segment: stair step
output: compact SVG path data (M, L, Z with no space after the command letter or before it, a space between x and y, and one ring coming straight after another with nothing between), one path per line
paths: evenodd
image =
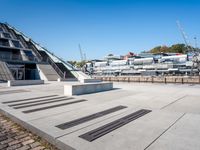
M14 79L10 71L5 62L0 61L0 80L6 81L10 80L14 80Z
M58 77L59 79L60 77L57 73L53 68L51 65L47 64L39 64L37 65L42 72L44 74L48 81L57 81Z

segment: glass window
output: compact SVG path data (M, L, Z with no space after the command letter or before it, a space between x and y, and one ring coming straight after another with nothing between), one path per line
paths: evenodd
M22 48L22 47L19 41L12 40L13 45L18 48Z
M28 50L24 50L24 52L27 56L31 57L34 56L32 52L33 51Z
M28 50L24 50L24 52L28 58L29 60L34 61L35 61L35 57L32 52L33 51Z
M3 30L0 26L0 32L3 32Z
M3 33L3 36L6 38L11 38L10 34L8 33Z
M5 39L0 39L0 46L10 46L9 43L9 41Z

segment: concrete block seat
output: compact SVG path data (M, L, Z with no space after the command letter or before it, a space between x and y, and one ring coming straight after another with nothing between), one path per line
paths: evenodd
M87 79L81 79L80 82L83 83L89 83L102 82L102 80L98 79L88 78L90 79L85 78Z
M113 89L113 83L111 82L94 82L96 83L92 82L94 83L82 83L72 84L64 85L64 95L70 96L74 95L78 95L87 94L99 92L111 90Z
M44 80L8 80L7 85L8 83L8 87L15 86L20 86L29 85L33 85L44 84Z

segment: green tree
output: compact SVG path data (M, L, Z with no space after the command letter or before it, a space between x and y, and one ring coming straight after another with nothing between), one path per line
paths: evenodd
M159 53L161 48L161 46L157 46L155 47L148 52L152 53Z
M169 47L165 46L163 46L160 48L160 52L165 53L169 52Z
M176 53L186 53L187 48L186 48L185 44L174 44L176 45L173 45L169 48L169 52Z
M66 61L69 63L74 66L75 66L76 62L77 61Z
M154 53L184 53L182 54L187 53L187 51L194 49L194 48L190 46L188 47L184 44L175 44L169 47L165 46L157 46L147 52Z
M75 66L78 68L82 68L86 63L85 61L79 61L81 62L76 62Z

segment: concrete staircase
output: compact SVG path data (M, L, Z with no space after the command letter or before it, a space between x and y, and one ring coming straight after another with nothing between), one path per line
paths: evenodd
M56 71L55 71L51 65L47 64L37 64L37 67L40 72L41 72L40 75L41 79L44 80L53 81L57 81L58 77L59 79L60 77Z
M63 63L55 63L59 69L63 72L64 76L64 78L75 78L73 74L65 67Z
M5 62L1 61L0 62L0 81L3 81L14 80L14 78L11 73Z

